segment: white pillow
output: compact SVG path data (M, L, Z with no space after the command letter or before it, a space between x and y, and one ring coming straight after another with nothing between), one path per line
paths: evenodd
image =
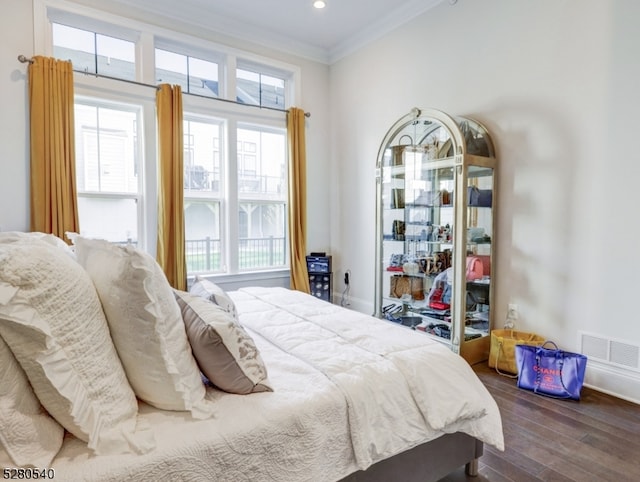
M108 326L93 284L83 268L62 250L47 243L35 241L27 243L0 244L0 333L25 372L37 396L44 407L64 428L83 441L97 454L107 454L131 452L143 453L152 449L154 445L151 433L137 428L137 401L127 379L110 337Z
M232 315L213 302L186 292L175 290L175 295L181 310L189 341L198 364L204 375L216 386L222 390L232 393L243 394L258 392L273 391L268 381L266 367L253 340L243 327L234 319Z
M236 307L233 301L224 290L218 285L196 274L195 280L188 292L192 294L206 299L216 304L231 314L236 321L238 321L238 316Z
M57 247L61 249L71 257L75 256L71 247L61 239L55 235L41 232L31 232L9 231L7 232L0 232L0 243L15 243L13 242L23 243L33 241L41 241Z
M2 338L0 338L0 464L4 467L50 467L53 459L62 445L64 430L44 409L34 393L25 373Z
M112 338L131 385L139 398L160 409L182 411L190 411L195 418L208 418L212 413L212 403L204 399L206 391L188 342L179 307L166 277L157 263L146 253L131 246L117 246L103 240L95 240L77 236L74 241L78 260L85 268L94 282L103 306L111 332Z

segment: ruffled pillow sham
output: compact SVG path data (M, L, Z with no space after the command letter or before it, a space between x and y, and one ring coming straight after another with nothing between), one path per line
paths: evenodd
M109 454L130 452L143 453L155 447L152 434L137 424L137 400L130 386L111 339L106 320L94 286L85 270L63 250L44 241L32 239L14 243L0 243L0 333L29 379L35 393L43 406L64 428L83 441L97 454Z
M207 418L213 414L213 403L205 399L206 391L201 379L199 370L190 348L180 310L166 277L154 259L143 251L132 246L118 246L103 240L91 239L75 235L73 240L78 261L86 269L94 283L103 306L113 341L130 383L138 397L156 408L178 411L190 411L195 418Z

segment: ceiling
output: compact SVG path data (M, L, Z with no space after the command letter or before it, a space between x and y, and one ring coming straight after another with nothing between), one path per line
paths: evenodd
M211 29L226 35L254 42L325 63L331 63L360 47L394 29L445 0L325 0L326 8L319 10L312 7L313 0L115 0L111 3L117 3ZM446 0L452 4L458 0Z

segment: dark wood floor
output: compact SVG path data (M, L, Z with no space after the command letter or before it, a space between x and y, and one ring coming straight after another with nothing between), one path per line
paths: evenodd
M480 460L478 477L466 477L462 468L442 480L447 482L470 481L480 482L485 481L593 481L640 482L640 406L584 387L579 402L549 399L517 388L515 380L499 375L484 363L473 366L476 372L495 399L502 415L506 450L501 452L492 447L485 446L484 454Z

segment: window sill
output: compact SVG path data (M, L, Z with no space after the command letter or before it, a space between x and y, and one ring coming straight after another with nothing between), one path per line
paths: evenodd
M280 286L288 288L290 285L290 269L281 269L275 270L242 273L230 274L209 274L200 276L220 286L227 291L236 290L243 287L256 286L262 286L266 287L275 286ZM196 276L188 276L188 285L191 286Z

